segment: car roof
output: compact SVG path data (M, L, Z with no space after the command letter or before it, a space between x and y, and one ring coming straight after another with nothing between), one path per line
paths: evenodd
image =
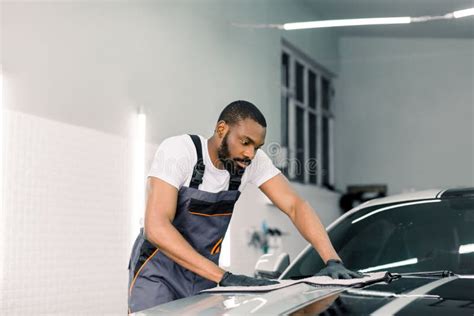
M431 199L437 198L441 193L445 191L440 189L432 189L428 190L403 193L386 197L373 199L359 205L354 208L349 212L353 213L363 208L374 206L394 203L401 202L405 202L418 200Z

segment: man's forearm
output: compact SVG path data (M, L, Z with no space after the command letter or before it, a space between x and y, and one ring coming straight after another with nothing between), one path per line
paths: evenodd
M217 283L220 281L224 273L224 271L211 261L200 254L192 247L176 229L173 225L165 220L159 222L159 226L146 232L147 240L159 247L159 251L161 251L172 260L187 269L207 279Z
M297 203L291 218L294 224L303 237L315 248L325 263L331 259L336 259L340 260L340 258L336 252L327 234L326 230L316 213L307 201L302 200Z

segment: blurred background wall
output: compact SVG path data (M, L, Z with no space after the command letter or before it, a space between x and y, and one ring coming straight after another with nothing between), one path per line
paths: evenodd
M336 113L338 128L336 128L337 186L342 188L347 184L364 182L375 183L388 183L389 193L453 186L472 186L474 179L474 41L470 39L343 37L340 41L341 62Z

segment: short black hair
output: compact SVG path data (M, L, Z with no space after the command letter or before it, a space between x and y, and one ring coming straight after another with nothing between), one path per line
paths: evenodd
M266 121L264 116L258 108L253 104L247 101L243 100L238 100L231 103L224 108L219 117L218 121L224 120L228 125L233 125L242 120L249 118L253 120L259 124L263 127L267 127Z

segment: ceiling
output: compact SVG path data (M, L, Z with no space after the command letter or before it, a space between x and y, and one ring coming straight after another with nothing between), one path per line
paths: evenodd
M383 17L441 15L455 11L474 7L474 0L305 0L313 9L318 20L325 19L339 19ZM357 26L349 27L334 28L335 32L340 36L366 36L389 37L424 37L447 38L474 38L474 15L460 19L431 21L423 23L414 23L406 25ZM298 21L287 21L290 22L300 22Z

